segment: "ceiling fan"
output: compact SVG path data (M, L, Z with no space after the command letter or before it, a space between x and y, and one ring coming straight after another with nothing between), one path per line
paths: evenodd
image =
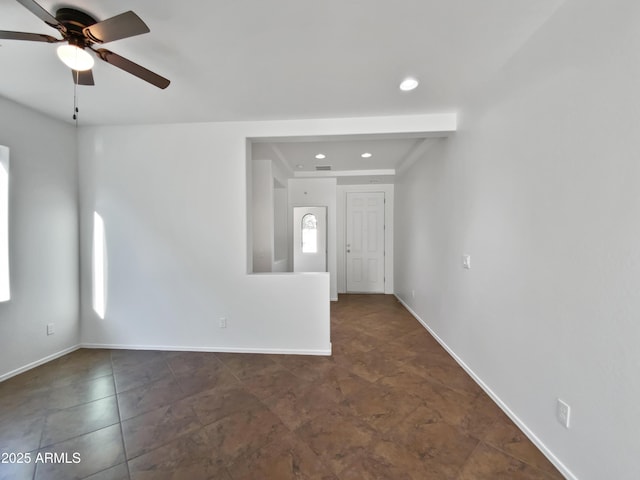
M72 69L74 82L79 85L94 85L92 69L94 62L92 57L86 50L92 50L98 58L162 89L169 85L169 80L109 50L97 47L104 43L139 35L150 31L146 24L131 10L99 22L86 13L72 8L59 8L53 16L33 0L16 0L51 27L55 28L63 38L59 39L45 34L5 31L0 31L0 39L21 40L54 43L66 42L66 44L58 47L58 55L63 62Z

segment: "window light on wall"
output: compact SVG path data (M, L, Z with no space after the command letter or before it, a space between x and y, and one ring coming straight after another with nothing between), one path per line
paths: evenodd
M92 302L93 308L97 315L103 320L105 316L106 306L106 253L105 230L103 219L97 212L94 212L93 233L92 270L93 276L92 280L93 291Z
M10 299L9 251L9 154L9 148L5 146L0 146L0 302L9 301Z

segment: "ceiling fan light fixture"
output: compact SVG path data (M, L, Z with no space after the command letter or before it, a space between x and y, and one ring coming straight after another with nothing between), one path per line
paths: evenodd
M77 71L86 71L91 69L94 65L94 59L90 54L83 49L75 45L69 44L65 45L62 45L57 48L57 54L61 61L70 68Z

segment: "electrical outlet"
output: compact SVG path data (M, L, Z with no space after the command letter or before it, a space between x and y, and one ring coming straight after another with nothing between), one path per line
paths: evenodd
M51 324L47 324L47 335L53 335L55 332L55 328L54 323L49 323Z
M471 268L470 261L470 255L463 255L463 266L465 269L469 269Z
M227 328L227 318L225 317L220 317L219 320L219 327L222 328Z
M557 419L567 430L570 426L570 407L567 403L560 399L557 399L557 409L556 411Z
M415 290L411 290L411 295L413 300L415 297Z

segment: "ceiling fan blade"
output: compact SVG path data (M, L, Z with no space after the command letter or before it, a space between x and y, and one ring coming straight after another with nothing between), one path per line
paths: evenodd
M62 32L66 32L67 30L65 26L61 23L53 16L37 3L33 0L16 0L21 4L30 11L50 26L57 29Z
M99 43L105 43L146 33L150 31L147 25L132 11L126 12L89 26L83 29L83 33L94 42Z
M159 88L164 89L170 84L169 80L133 62L117 54L105 49L94 50L102 60L115 66L145 81L154 85Z
M80 85L86 85L91 86L95 85L92 72L91 70L81 71L72 70L73 79L75 84Z
M56 43L62 41L54 37L44 34L29 33L23 32L4 31L0 31L0 39L20 40L33 41L52 43Z

